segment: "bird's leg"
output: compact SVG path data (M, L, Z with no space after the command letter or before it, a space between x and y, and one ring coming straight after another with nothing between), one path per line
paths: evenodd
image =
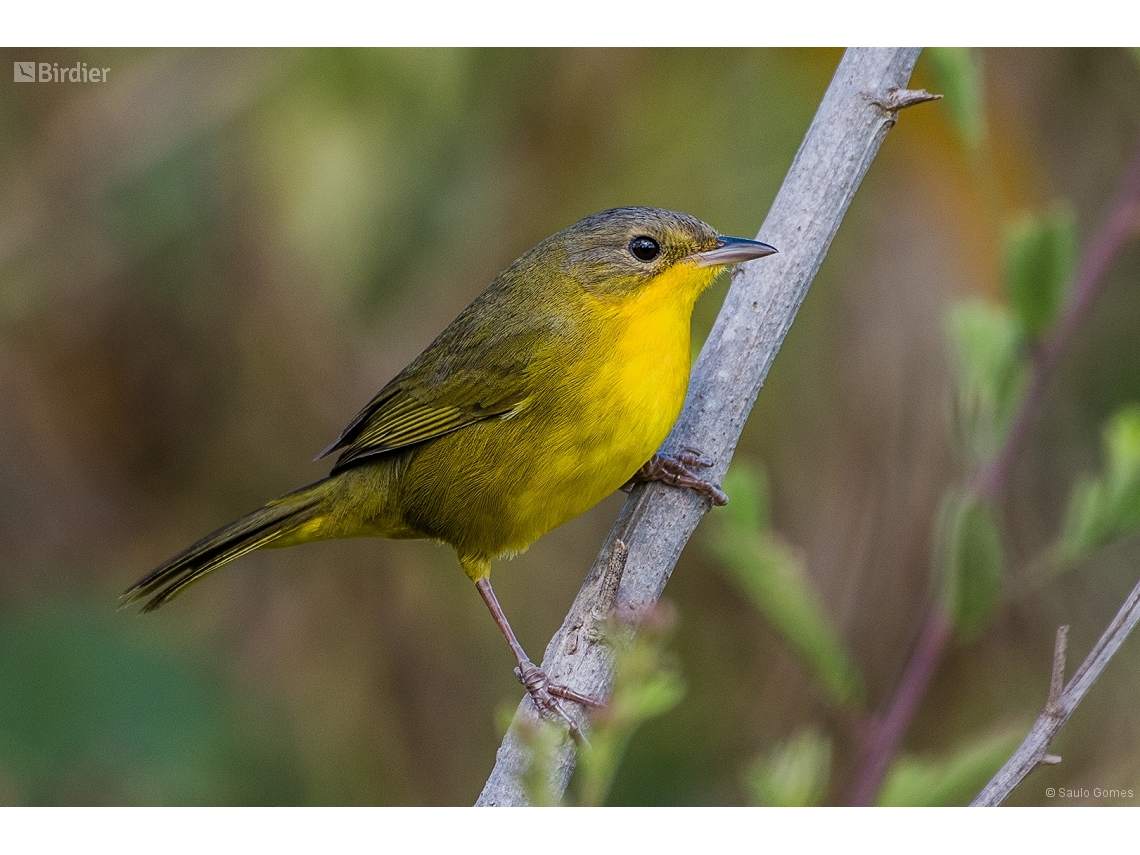
M515 673L541 714L559 717L566 722L575 741L584 742L584 737L579 727L564 710L559 702L559 698L570 700L591 708L599 708L604 705L594 699L557 684L551 683L545 672L529 659L515 635L493 591L488 578L477 579L475 585L504 636L518 664Z
M722 506L728 503L728 497L718 486L700 477L694 470L711 467L713 461L693 449L684 448L676 452L657 452L621 488L628 493L637 482L661 481L673 486L692 489L707 497L715 505Z

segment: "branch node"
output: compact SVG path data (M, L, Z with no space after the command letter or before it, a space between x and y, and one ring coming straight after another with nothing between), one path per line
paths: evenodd
M918 104L941 99L943 95L930 93L925 90L914 90L895 88L888 88L883 98L873 95L865 95L868 101L879 108L886 114L884 118L886 127L890 128L897 122L899 110Z
M1046 753L1039 758L1038 763L1045 765L1056 765L1061 763L1062 759L1060 756Z
M894 88L889 88L886 92L886 97L882 99L876 98L871 99L871 103L890 113L895 114L900 110L922 103L942 99L943 95L930 93L924 89L915 90Z

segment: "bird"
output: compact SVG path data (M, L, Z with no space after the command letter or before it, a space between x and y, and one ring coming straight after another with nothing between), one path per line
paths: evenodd
M491 560L520 553L543 534L583 513L616 490L651 479L697 491L715 505L728 501L719 487L703 479L699 470L712 463L695 450L659 451L683 407L691 369L690 320L698 296L730 265L770 255L778 250L761 241L725 236L695 217L657 207L622 207L595 213L543 240L504 269L425 350L373 397L317 459L339 452L328 476L284 495L199 540L137 581L121 597L123 607L143 600L141 612L153 611L217 568L256 549L285 547L326 539L367 536L401 539L427 538L451 545L507 642L518 665L514 672L541 713L564 718L576 730L558 699L599 707L597 700L555 683L525 655L490 585Z

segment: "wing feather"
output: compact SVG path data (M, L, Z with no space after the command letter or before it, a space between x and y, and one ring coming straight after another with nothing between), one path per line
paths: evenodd
M535 336L529 334L496 341L496 346L476 352L474 347L452 348L443 354L434 353L439 341L381 390L319 457L344 449L332 471L336 472L357 461L423 443L482 421L514 414L530 395ZM471 365L479 366L477 371L470 370Z
M553 294L561 288L578 295L580 286L564 277L534 276L528 253L509 267L447 327L431 345L373 398L320 457L342 449L333 473L359 460L414 446L489 419L508 417L516 413L534 397L536 389L551 384L550 346L557 341L559 352L577 353L591 346L573 312L552 311Z

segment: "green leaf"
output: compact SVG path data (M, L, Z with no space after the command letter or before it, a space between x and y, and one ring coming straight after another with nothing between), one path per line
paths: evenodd
M1129 493L1135 488L1140 477L1140 404L1131 404L1117 412L1110 421L1105 432L1105 442L1109 479L1114 493L1124 494Z
M879 806L949 806L966 804L991 778L1022 741L1023 733L1013 731L993 735L978 743L965 746L947 756L938 758L919 758L903 755L896 760L889 771L878 799Z
M1063 303L1067 287L1072 277L1077 257L1075 215L1069 205L1056 205L1050 212L1043 214L1027 214L1013 224L1007 235L1004 250L1004 286L1009 300L1027 338L1036 342L1053 324Z
M1003 445L1025 391L1028 377L1023 355L1023 339L1019 325L1005 308L969 299L953 306L948 319L948 335L952 344L958 389L955 414L959 438L971 463L992 459Z
M1075 561L1131 532L1140 525L1140 404L1132 404L1122 409L1110 419L1104 430L1105 468L1100 477L1086 476L1079 480L1074 489L1060 539L1059 552L1062 563Z
M808 728L772 752L768 757L759 759L752 764L745 773L745 783L755 805L783 807L815 806L819 804L827 792L831 767L832 745L828 737L815 728Z
M978 149L985 138L986 128L984 115L981 54L969 48L936 47L926 49L924 53L933 74L936 88L943 93L957 131L968 149Z
M942 603L958 637L967 640L976 636L998 602L1003 568L1003 555L1001 538L989 506L972 495L951 490L944 497L938 520L938 530L935 541L935 566L943 572Z
M730 577L790 646L814 671L836 703L843 705L858 704L862 695L862 681L809 578L802 554L790 547L766 526L757 527L757 522L767 522L768 502L764 476L739 460L725 479L726 492L730 490L734 500L728 507L741 506L734 514L718 514L714 519L712 547L730 572Z
M1106 504L1102 483L1094 476L1085 475L1078 480L1073 489L1059 542L1058 563L1061 567L1079 561L1106 541L1103 508Z

